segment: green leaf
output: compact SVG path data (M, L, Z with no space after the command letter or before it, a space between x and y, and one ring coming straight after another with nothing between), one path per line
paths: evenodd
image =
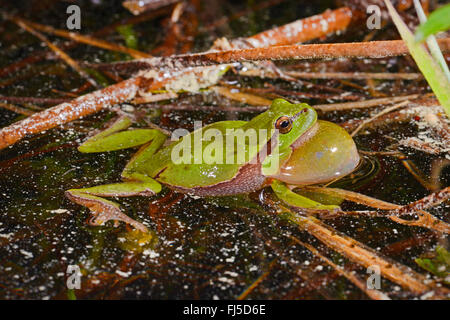
M440 261L450 267L450 254L445 248L441 246L437 246L436 251L436 252L438 256L439 261Z
M432 259L426 258L418 258L414 261L422 268L428 271L438 277L442 279L445 283L449 283L450 269L450 253L444 248L438 245L435 250L435 255Z
M437 33L443 31L450 29L450 4L448 4L431 13L428 18L426 23L420 25L416 31L415 40L419 42L423 41L429 36Z
M75 292L73 289L68 289L67 294L68 301L69 300L77 300Z
M134 30L132 25L123 25L116 28L116 29L120 35L121 34L125 41L127 47L136 50L138 46L138 38Z
M426 49L423 44L416 42L413 35L396 11L389 0L385 0L386 5L393 20L402 38L405 42L413 58L445 111L448 117L450 117L450 83L442 70Z

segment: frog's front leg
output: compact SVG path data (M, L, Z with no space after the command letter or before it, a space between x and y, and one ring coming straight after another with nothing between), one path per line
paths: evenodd
M127 116L121 116L111 126L90 138L78 147L79 152L90 153L112 151L135 147L143 145L155 139L166 139L166 136L158 130L152 129L137 129L122 131L131 126L132 122Z
M293 192L286 184L278 180L274 180L271 184L271 186L276 195L283 201L289 205L301 208L320 210L334 210L339 209L339 206L333 205L325 205Z

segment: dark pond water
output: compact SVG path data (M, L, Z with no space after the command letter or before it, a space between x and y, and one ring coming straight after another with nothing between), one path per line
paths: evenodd
M94 227L88 225L89 214L87 210L69 201L64 195L65 190L120 181L121 172L134 150L97 154L80 154L76 148L90 131L100 127L115 115L110 112L102 112L59 128L31 137L0 153L0 299L131 298L174 299L234 299L240 296L253 299L367 299L365 293L304 247L292 241L292 236L312 245L334 262L356 272L365 280L366 269L327 247L313 236L280 218L259 199L276 199L269 189L235 197L213 198L195 198L166 189L154 197L121 198L120 203L127 214L149 226L152 239L141 247L131 240L133 232L123 225ZM437 243L448 248L448 236L424 228L404 226L385 218L344 217L324 220L329 226L367 245L386 257L426 274L413 260L419 256L432 254ZM364 162L351 178L345 178L331 185L399 204L406 204L431 194L398 157L377 154L364 156ZM225 36L229 38L242 37L335 7L331 1L308 2L284 1L207 31L200 31L195 37L194 50L207 49L215 38ZM64 94L82 86L84 81L57 59L46 59L0 78L0 95L51 98L64 98ZM193 121L200 120L205 124L226 119L248 120L257 114L253 112L195 111L168 111L141 109L149 119L169 131L179 127L191 128ZM34 37L21 31L12 23L0 19L0 69L44 49ZM409 121L370 129L355 139L359 149L364 151L384 151L396 140L417 134L417 126ZM82 1L83 26L81 33L88 34L130 16L117 1ZM64 28L66 2L50 1L8 2L7 9L36 22ZM140 51L150 51L164 40L163 17L133 25ZM68 51L74 59L92 62L107 62L127 59L125 55L82 45ZM210 16L230 16L251 6L254 1L218 1L198 16L203 28ZM424 81L380 81L375 84L379 92L390 96L427 91ZM445 155L434 156L403 147L404 155L427 180L438 159L444 159ZM223 81L248 87L261 88L268 83L291 91L308 92L308 87L289 83L228 75ZM385 70L387 63L403 72L414 72L410 59L398 58L387 61L345 62L353 68L362 67L370 71ZM246 106L211 93L183 96L171 102L195 105L215 105ZM314 83L370 97L365 81L354 80L354 86L334 80L318 80ZM320 114L321 118L340 123L356 118L368 117L372 110ZM416 295L383 278L382 291L394 298L412 298ZM81 290L68 290L66 284L69 265L80 266L82 274ZM0 127L25 117L0 108ZM444 203L430 211L438 218L450 223L448 204ZM364 35L351 30L347 35L331 37L328 41L361 40ZM442 187L450 185L450 169L443 169L438 180ZM123 37L115 31L106 36L108 41L123 43ZM342 206L346 211L365 208L346 201ZM328 103L323 99L309 99L310 104ZM323 67L338 68L334 63L323 63ZM257 281L255 289L244 292ZM63 40L51 37L61 45Z

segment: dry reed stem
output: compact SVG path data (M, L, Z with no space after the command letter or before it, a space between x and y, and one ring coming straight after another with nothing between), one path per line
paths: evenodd
M64 30L53 28L53 27L29 21L19 17L15 16L10 18L11 20L20 21L37 30L43 31L43 32L62 37L93 46L105 49L107 50L120 52L128 54L136 59L147 58L153 57L150 54L133 49L120 45L113 43L87 35L83 35L73 32L69 32Z
M262 32L252 36L246 39L252 46L257 48L273 46L277 46L304 42L312 39L319 38L323 36L340 30L344 30L349 24L351 22L352 12L348 7L344 7L334 10L327 10L320 14L295 21L291 23Z
M450 233L450 225L438 219L423 209L436 205L450 197L450 186L405 206L394 204L380 200L358 193L337 188L327 188L312 186L307 186L303 189L326 194L341 197L348 200L371 207L388 211L383 212L369 211L359 211L353 212L343 211L331 213L331 216L340 215L356 215L376 217L387 217L398 223L410 226L416 226L423 227L448 234ZM403 215L412 215L418 213L418 220L406 220L399 217Z
M308 79L370 79L391 80L395 80L399 79L404 80L416 80L424 77L419 73L380 73L358 72L311 72L285 71L283 70L284 73L295 78Z
M290 236L291 239L302 246L306 248L329 265L340 275L346 278L356 286L368 296L375 300L390 300L389 296L378 290L374 289L368 289L367 284L363 282L351 272L347 271L343 268L339 266L334 263L329 259L323 255L315 248L311 245L303 242L293 236Z
M93 113L106 108L110 107L115 104L130 100L135 96L139 88L139 78L131 78L122 82L80 97L67 103L63 103L38 113L32 115L26 119L22 120L0 130L0 149L4 148L15 143L25 137L26 135L38 133L44 131Z
M28 134L37 133L54 127L60 124L68 122L98 111L102 109L110 106L112 102L119 103L127 101L127 99L119 100L118 97L125 97L122 91L126 91L125 87L129 84L131 85L128 97L130 99L135 97L140 81L138 76L112 86L105 89L106 91L101 90L77 99L69 104L58 105L39 114L35 114L29 121L21 121L5 128L0 129L0 149L4 148L12 144L21 139ZM166 80L161 82L148 85L148 90L157 90L163 87L169 80ZM106 103L102 106L102 100L98 95L102 92L107 92L113 97L104 97ZM318 34L323 35L324 29L317 25L315 27L323 30ZM82 101L89 101L89 106L85 107ZM347 26L341 24L339 28L344 28ZM138 64L147 59L142 60L137 60ZM261 38L262 34L256 37L256 39ZM292 41L299 39L295 36ZM326 14L334 14L329 12ZM156 69L160 69L159 65ZM60 116L57 112L61 112ZM20 127L22 126L30 126L28 127ZM116 92L113 90L119 90ZM306 31L311 32L311 30ZM56 119L51 119L53 117Z
M409 100L415 99L419 97L419 95L415 94L414 95L400 96L382 98L374 99L369 99L356 102L339 103L325 104L314 105L313 107L316 109L324 112L337 111L356 109L376 107L382 105L394 103Z
M168 6L149 12L144 13L140 15L127 18L111 24L93 33L94 36L98 37L102 37L112 32L119 26L129 24L136 24L141 23L148 20L156 18L169 13L170 6ZM1 69L0 70L0 77L4 77L25 67L31 64L36 63L48 57L48 50L42 50L44 51L33 52L33 55L28 56ZM60 46L65 50L67 50L75 47L80 43L72 41L69 42ZM7 16L4 12L0 12L4 15Z
M396 262L391 262L381 257L372 249L367 247L363 244L347 236L340 233L324 224L319 220L311 216L302 216L289 211L284 213L288 219L321 241L328 247L340 253L352 261L366 268L374 265L379 267L382 275L392 281L417 294L424 294L436 288L429 284L425 284L425 277L415 272L409 268Z
M1 96L0 94L0 101L3 102L7 102L23 104L29 103L38 104L42 104L46 105L50 104L58 104L71 101L71 99L63 98L48 98L32 97L28 97L6 96Z
M176 55L168 57L158 57L136 60L140 65L149 69L158 68L166 68L174 70L178 70L190 67L196 67L209 66L219 64L229 64L239 62L246 62L270 60L285 60L292 59L296 60L311 59L350 58L381 58L405 55L409 54L408 48L402 40L387 40L381 41L346 43L314 44L275 46L271 47L242 49L206 52L194 54ZM437 40L442 52L446 53L450 52L450 38L445 38ZM117 66L122 62L117 62Z
M277 261L277 259L273 259L267 268L269 269L262 274L249 286L235 299L238 300L242 300L246 299L249 294L263 281L265 280L270 273L271 269L273 266Z

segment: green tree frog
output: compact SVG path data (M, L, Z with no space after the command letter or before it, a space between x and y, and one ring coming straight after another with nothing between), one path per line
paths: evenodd
M339 206L322 204L291 191L290 185L301 186L329 182L352 172L359 164L359 156L354 141L346 131L337 125L330 122L318 120L316 111L307 104L292 104L282 99L275 99L269 109L248 121L221 121L197 129L171 142L167 135L156 129L127 129L133 122L128 118L123 116L107 129L92 137L79 146L79 151L88 153L112 151L127 148L141 146L139 150L128 163L122 173L122 182L80 189L73 189L66 191L66 196L73 201L90 209L93 215L90 224L99 225L109 220L122 221L131 225L137 229L146 232L147 227L122 213L118 204L103 197L150 196L159 193L164 185L177 191L203 197L212 196L222 196L253 192L270 185L280 199L293 206L323 210L334 210Z

